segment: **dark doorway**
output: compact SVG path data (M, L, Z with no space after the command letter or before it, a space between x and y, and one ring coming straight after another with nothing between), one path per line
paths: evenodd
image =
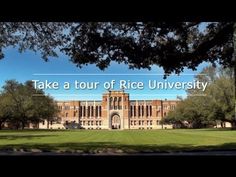
M120 123L121 125L120 120L120 116L116 114L114 114L111 118L111 128L114 129L120 129Z

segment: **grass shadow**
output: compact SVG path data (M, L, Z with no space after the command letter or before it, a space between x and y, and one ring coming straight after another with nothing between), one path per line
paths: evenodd
M40 138L52 136L58 136L56 135L0 135L0 141L2 139L9 140L13 140L24 139L28 139L28 140L36 138Z
M199 129L197 130L210 131L235 131L236 129L228 128L210 128L208 129Z
M213 146L215 145L196 146L191 145L193 144L173 144L159 145L155 144L143 145L133 145L121 144L114 142L88 142L84 143L61 143L41 144L43 143L37 144L28 143L24 144L16 144L4 145L0 145L0 151L10 151L14 149L24 149L24 151L29 151L32 149L39 149L43 152L69 152L71 153L76 152L93 154L100 153L126 153L130 154L141 153L149 153L178 152L211 151L216 151L235 150L236 152L236 143L227 143L219 145Z

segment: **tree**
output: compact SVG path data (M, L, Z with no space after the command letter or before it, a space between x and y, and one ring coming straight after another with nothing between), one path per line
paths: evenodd
M209 104L206 105L210 105L209 109L209 111L210 109L208 117L216 121L229 122L231 123L234 128L236 126L235 113L235 109L234 111L235 105L234 101L235 95L235 73L234 68L224 68L220 67L216 68L216 67L209 66L209 67L204 68L201 74L205 74L206 75L201 75L201 77L197 76L197 78L201 81L206 81L210 84L209 85L205 92L209 99L205 101Z
M57 107L54 101L51 97L45 95L42 90L35 89L32 82L28 81L23 84L18 82L14 80L8 80L3 87L2 94L5 99L6 100L0 101L4 110L2 114L2 117L8 118L8 122L13 125L16 129L20 128L24 129L28 123L38 123L43 120L53 120L55 117L58 111ZM39 96L33 96L37 94Z
M58 107L56 103L52 98L48 96L43 95L39 97L34 97L34 106L33 113L31 118L31 122L38 123L45 120L47 121L47 127L49 130L49 125L51 121L55 121L57 117L56 116L59 111Z
M235 96L235 87L233 79L230 79L224 76L222 76L216 80L212 85L210 85L207 91L210 96L211 96L211 100L213 103L213 105L211 111L211 116L213 119L231 123L233 127L236 127L235 112L235 104L234 100Z
M211 127L215 125L216 124L215 120L210 119L208 116L210 113L210 104L205 104L210 102L208 97L189 97L181 101L178 104L175 110L170 112L163 120L163 123L172 124L177 128L202 128Z
M198 65L204 61L213 63L218 62L226 67L235 66L235 59L233 59L235 35L236 31L236 25L232 22L210 22L206 23L196 22L135 22L128 23L106 22L58 23L8 23L4 22L0 24L0 56L3 57L2 49L11 46L18 46L20 52L29 49L35 51L40 51L44 59L47 60L49 56L57 56L58 49L68 55L73 63L80 67L87 64L94 64L101 69L108 67L111 61L128 64L130 68L149 68L153 65L157 65L163 68L167 75L173 72L180 73L186 67L194 70Z
M235 109L235 87L234 68L226 68L224 69L220 68L216 68L212 66L204 68L200 74L196 76L196 79L202 82L208 82L208 86L204 92L197 89L187 90L188 97L180 102L175 110L170 113L162 122L169 123L173 123L179 127L183 127L185 121L188 123L189 127L194 128L199 128L212 126L217 124L217 122L230 122L233 128L236 128ZM203 94L206 96L194 96L194 94Z
M11 107L11 104L9 99L6 95L2 94L0 94L0 131L2 128L3 124L10 120L12 118L14 113Z
M39 23L17 22L0 22L0 58L4 57L3 49L10 46L17 47L20 53L26 50L31 50L35 52L41 52L42 58L46 60L50 57L56 57L57 55L56 51L57 47L63 46L66 41L66 36L63 31L67 29L67 23L49 23L43 22Z
M185 121L183 117L184 109L186 105L184 100L181 100L178 104L175 110L174 111L172 110L168 113L166 117L165 117L161 120L161 124L170 124L175 125L172 127L177 128L187 128L188 126Z

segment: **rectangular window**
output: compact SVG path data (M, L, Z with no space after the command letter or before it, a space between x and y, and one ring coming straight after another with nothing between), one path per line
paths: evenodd
M82 117L82 106L80 106L79 109L79 116Z
M101 118L101 106L99 106L99 115Z
M98 117L98 106L96 106L95 113L95 117Z
M90 106L88 106L87 113L87 117L90 117Z
M139 105L138 107L138 117L142 116L141 115L141 109Z
M93 118L94 114L94 110L92 105L91 110L91 115Z
M152 106L149 106L150 112L150 118L152 115Z
M142 106L142 118L144 115L144 106Z
M175 109L175 105L171 105L170 109L171 107L171 110L174 110Z
M87 107L83 106L83 117L86 117L86 108Z
M149 109L148 108L149 106L147 104L146 109L146 117L150 116L149 115Z

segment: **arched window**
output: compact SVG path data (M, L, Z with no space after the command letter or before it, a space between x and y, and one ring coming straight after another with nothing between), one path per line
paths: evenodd
M117 104L118 100L117 102L117 97L114 97L114 103L113 103L115 111L117 108Z
M119 110L122 109L121 98L122 97L118 97L118 108Z

